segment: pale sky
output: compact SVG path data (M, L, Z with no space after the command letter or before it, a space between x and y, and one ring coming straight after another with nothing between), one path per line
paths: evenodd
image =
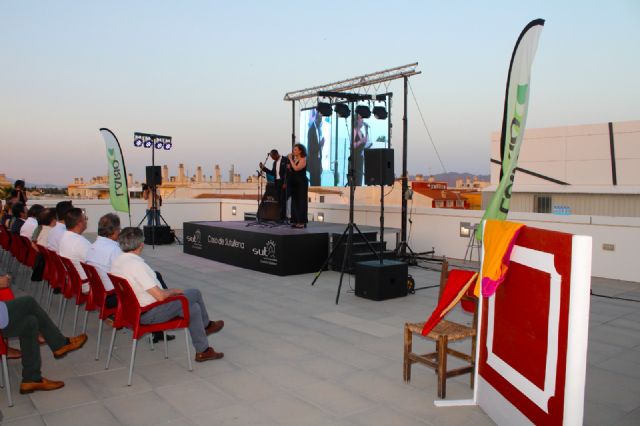
M0 9L0 88L0 139L2 146L0 173L29 182L68 184L74 176L88 177L106 174L106 161L99 127L110 128L120 140L128 170L139 180L151 159L150 151L132 147L134 131L173 135L174 149L156 155L156 164L168 164L174 176L181 161L192 175L199 164L206 175L212 175L214 164L220 164L225 180L231 163L245 178L274 146L284 153L290 150L291 106L282 100L284 93L418 61L422 75L410 79L416 97L447 171L489 173L490 133L500 128L509 60L518 35L527 23L536 18L546 19L533 67L528 127L547 127L640 119L640 0L598 1L331 1L315 2L289 1L12 1L4 0ZM409 173L442 173L411 94L409 98ZM399 159L402 134L402 82L391 85L394 96L392 144Z

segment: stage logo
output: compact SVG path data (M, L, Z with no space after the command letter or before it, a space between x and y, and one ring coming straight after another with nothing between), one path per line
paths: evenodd
M261 249L255 248L252 249L253 254L260 257L260 263L272 265L277 265L276 244L274 240L270 240L265 243L264 247L260 248Z
M233 239L221 237L216 237L208 234L207 238L207 242L210 244L229 247L244 250L245 246L244 242Z
M201 232L198 228L192 236L186 236L185 239L191 244L193 248L200 250L202 249L201 238Z

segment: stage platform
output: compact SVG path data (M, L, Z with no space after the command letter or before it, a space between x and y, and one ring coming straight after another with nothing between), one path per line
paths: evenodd
M345 228L345 224L310 222L306 229L294 229L287 225L274 226L244 221L199 221L195 222L184 222L184 253L193 255L240 267L282 276L315 272L319 270L329 255L331 235L336 234L341 235ZM359 229L366 234L377 234L380 228L358 225ZM400 231L396 229L385 228L385 234Z

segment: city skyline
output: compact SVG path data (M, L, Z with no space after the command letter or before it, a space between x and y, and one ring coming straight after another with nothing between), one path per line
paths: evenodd
M488 174L491 132L499 131L509 59L518 34L530 19L546 19L533 68L528 127L548 127L639 119L640 109L634 101L640 94L640 60L633 54L640 40L640 5L631 1L616 1L603 7L600 2L539 2L525 5L504 2L476 5L457 3L415 2L350 4L326 2L314 9L299 2L241 2L229 4L190 1L183 4L134 2L90 3L71 1L42 4L28 1L4 5L0 39L6 59L0 73L5 88L0 106L0 135L5 153L0 172L32 182L66 185L76 176L99 176L106 170L104 147L98 128L109 127L121 142L128 172L139 178L150 161L150 152L132 147L133 131L173 135L174 150L157 153L156 165L184 163L187 168L234 165L244 178L252 173L271 147L286 151L291 143L291 104L282 101L283 93L417 61L422 74L411 79L409 98L409 173L437 174L443 172L422 122L413 92L447 171ZM394 93L392 145L399 157L402 134L402 84L394 82L388 89ZM356 25L347 25L355 15Z

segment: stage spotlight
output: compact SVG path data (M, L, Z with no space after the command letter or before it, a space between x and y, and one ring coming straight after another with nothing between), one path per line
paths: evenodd
M335 105L334 109L338 116L342 118L347 118L350 116L351 112L347 104L343 103L339 103Z
M376 119L382 120L387 119L388 115L388 113L385 107L383 106L375 106L373 109L373 115L374 115Z
M327 117L332 115L332 111L331 106L329 103L322 102L318 102L317 106L317 110L322 116Z
M144 147L147 148L151 148L153 145L153 141L150 139L148 139L144 141Z
M162 149L164 147L164 143L161 141L156 141L155 144L155 149Z
M365 105L357 105L355 109L356 114L357 114L364 119L368 119L371 115L371 111L369 107Z
M143 140L139 138L138 138L134 140L134 146L137 147L141 147L143 144Z
M172 142L168 141L170 142L165 143L164 145L164 149L166 150L170 150L172 147Z

